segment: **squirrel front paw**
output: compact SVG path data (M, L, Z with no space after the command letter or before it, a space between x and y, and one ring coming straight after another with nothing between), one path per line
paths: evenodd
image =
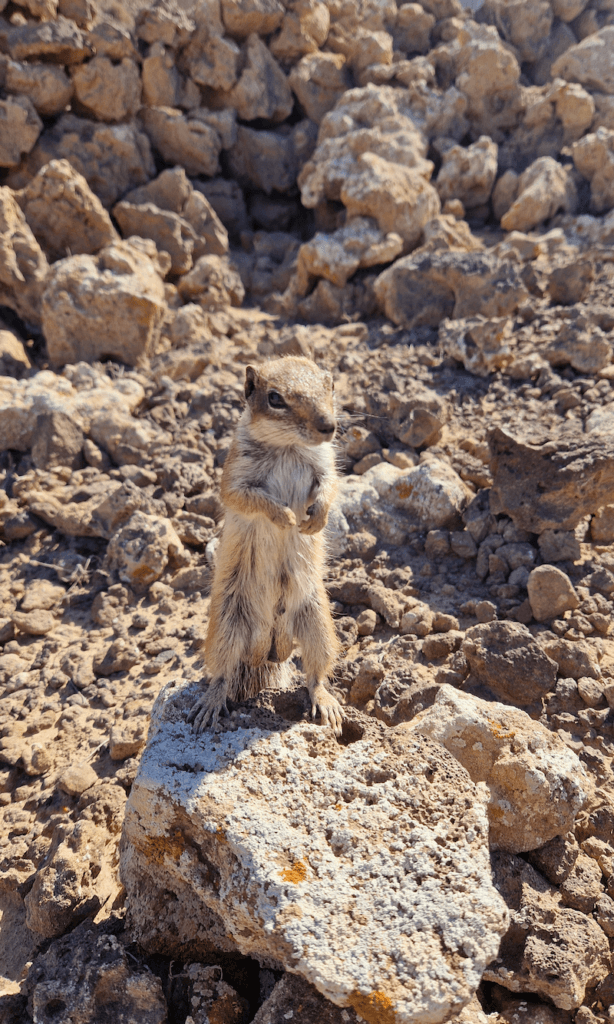
M272 522L279 527L283 529L288 529L297 525L296 517L291 508L284 506L274 506L271 511L270 517Z
M322 531L326 526L328 519L328 508L322 505L316 503L307 509L307 519L300 523L299 527L299 531L304 534L314 534Z

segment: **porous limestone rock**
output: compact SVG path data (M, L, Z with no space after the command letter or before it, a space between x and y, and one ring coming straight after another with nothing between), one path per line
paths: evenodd
M5 88L8 93L27 96L31 101L38 114L45 116L52 116L60 114L66 108L73 94L73 84L62 68L48 64L31 64L9 60L6 66Z
M576 910L562 906L559 891L524 860L512 854L496 851L492 856L494 881L511 911L512 919L509 931L503 938L497 959L486 968L484 978L512 991L533 993L552 1001L556 1007L567 1011L577 1009L583 1002L586 990L604 979L610 970L610 954L606 936L592 918Z
M31 363L22 341L11 331L0 328L0 376L5 376L18 378L26 374L31 369Z
M268 36L278 28L284 15L284 7L279 0L221 0L221 11L224 24L227 31L230 35L240 38L255 33L264 36Z
M403 251L403 240L397 232L383 233L371 218L353 217L341 228L330 234L318 233L300 247L298 254L296 287L300 295L305 295L312 277L323 277L342 288L358 267L367 267L390 262Z
M116 406L100 410L92 417L89 432L92 439L107 451L115 461L120 462L122 449L129 448L136 449L140 452L146 452L156 441L160 442L164 439L164 435L157 432L153 424L145 419L140 419L128 414L127 410Z
M189 559L180 540L168 519L150 515L137 510L119 531L113 534L108 546L104 564L107 571L115 574L120 581L127 584L138 593L142 593L156 580L162 575L170 560L179 565L186 563Z
M0 100L0 167L14 167L18 166L24 154L29 154L37 141L42 130L43 124L30 98L24 95L19 95Z
M478 140L466 148L458 145L450 147L444 154L441 167L435 185L441 200L459 199L467 211L487 203L491 194L497 173L497 162L498 146L487 136L481 136Z
M487 960L495 954L508 917L490 881L483 787L476 788L458 762L432 740L405 735L355 712L345 721L345 742L337 743L329 729L302 720L305 690L266 691L243 708L231 730L223 728L216 737L195 738L184 718L197 692L193 686L171 687L162 692L154 708L149 738L132 790L125 820L121 874L128 893L132 933L150 949L204 949L213 941L304 977L335 1005L350 1007L371 1024L390 1018L401 1024L444 1021L471 999Z
M427 54L431 48L431 31L434 27L437 20L433 14L425 10L419 3L403 3L399 6L393 30L395 49L400 50L409 55L414 53Z
M192 231L191 250L194 260L206 254L224 255L229 251L228 232L204 194L192 186L182 166L164 171L146 185L127 193L122 202L137 205L151 203L163 211L169 211L179 216ZM144 237L153 237L145 233ZM142 234L142 230L134 233Z
M8 50L12 59L21 60L40 59L64 65L78 64L92 56L92 49L86 40L84 35L74 22L62 15L52 20L39 23L32 22L14 27L8 33Z
M328 5L320 0L291 0L285 13L279 31L270 42L271 53L279 60L287 64L296 61L305 54L316 52L327 40L331 23L331 17Z
M168 107L175 108L182 105L187 99L187 94L185 90L185 81L176 68L173 54L165 49L160 43L151 47L149 54L143 61L141 72L143 104L156 107ZM185 105L192 106L191 102Z
M439 689L433 705L399 728L426 736L445 747L466 769L474 782L485 782L489 791L490 848L516 853L536 849L554 837L567 832L586 801L588 778L581 762L559 737L537 722L532 721L524 711L494 702L487 702L445 684Z
M213 255L200 257L192 269L182 277L178 285L179 292L185 301L198 302L204 309L213 309L222 308L229 305L240 306L243 300L245 292L240 276L232 264L225 258Z
M236 42L224 35L220 4L219 0L204 0L195 11L196 31L192 34L189 42L182 50L178 64L179 70L186 74L199 86L227 92L233 87L237 79L241 53Z
M69 416L84 432L88 433L93 420L100 413L114 411L127 415L139 405L144 396L143 388L137 381L121 378L114 382L81 363L89 372L81 382L82 390L75 387L69 380L50 371L42 371L27 380L17 381L10 377L0 377L0 448L26 451L32 447L38 416L53 412L60 412ZM131 424L138 422L129 417Z
M419 170L405 167L382 158L375 153L367 152L357 156L354 167L341 186L340 197L346 208L349 217L372 217L384 233L394 232L402 237L405 251L413 249L419 242L425 224L440 212L440 201L436 190Z
M575 187L570 173L551 157L545 156L537 159L518 178L516 196L510 207L501 218L501 226L507 231L517 230L523 232L530 230L559 211L571 212L575 211L576 197Z
M557 662L545 653L527 628L519 623L491 621L468 628L462 648L472 675L477 683L485 686L497 696L516 705L531 705L556 688Z
M614 541L614 505L609 504L600 508L592 517L590 530L592 539L594 543L609 544Z
M137 130L134 124L112 125L100 124L85 118L80 118L71 113L62 115L53 127L44 131L24 164L12 174L8 183L14 188L21 188L46 164L55 159L67 159L77 173L83 175L94 193L98 196L105 207L109 207L126 191L149 180L156 172L147 135Z
M591 190L591 210L598 214L609 211L614 205L614 130L604 127L599 127L596 132L587 135L573 145L572 150L574 163L578 171L590 182Z
M542 565L532 570L527 581L528 596L534 618L539 622L545 622L562 617L564 612L578 607L580 600L576 591L567 574L557 567L549 565Z
M485 10L494 15L494 21L503 39L512 45L521 62L533 64L542 56L548 43L553 20L553 12L549 0L535 0L528 9L522 0L506 0L502 3L497 0L485 0Z
M426 160L427 140L411 118L411 109L404 99L402 91L387 87L369 85L361 89L353 89L346 92L335 108L324 116L320 128L317 147L312 158L304 165L298 178L303 205L314 209L323 199L340 200L342 188L347 178L358 170L358 159L362 154L370 152L389 162L416 169L428 178L432 170L432 163Z
M172 48L179 48L187 44L195 28L195 22L181 5L171 0L156 0L156 2L139 10L136 17L135 30L137 37L149 44L161 43Z
M77 823L58 827L55 831L50 851L43 866L36 873L32 887L25 898L27 927L48 939L63 934L70 925L96 913L106 900L118 894L118 884L112 866L118 837L97 826L90 820L81 820Z
M259 188L268 195L273 191L290 192L294 189L299 168L312 153L315 143L315 126L310 120L297 123L289 133L286 126L274 131L252 129L242 125L238 125L236 142L228 153L230 171L242 186Z
M520 68L516 54L504 45L496 29L489 25L476 25L469 22L460 32L457 39L456 70L455 86L466 100L465 114L471 125L472 133L477 136L488 134L495 142L503 141L503 133L516 125L521 107ZM442 130L437 133L444 136L450 133Z
M349 77L344 54L317 52L312 54L307 54L291 69L288 81L307 117L319 124L327 112L333 108L349 87Z
M557 59L552 67L552 77L559 77L571 82L577 82L598 93L614 95L614 25L609 25L590 35L575 46L573 46Z
M136 966L115 934L104 933L88 920L53 942L45 952L36 957L28 977L27 990L34 1019L45 1023L62 1013L66 1020L83 1022L108 1019L120 1024L138 1020L141 1024L164 1024L167 1020L167 1006L160 979L145 967Z
M388 317L396 323L408 329L421 325L438 326L444 318L460 319L480 315L489 319L509 316L514 313L528 296L518 265L508 260L499 260L493 253L445 251L423 252L419 250L413 254L399 259L376 278L373 287L378 302Z
M495 370L500 369L511 363L514 357L515 340L512 329L513 323L510 318L504 317L487 319L481 316L459 320L447 319L439 325L439 341L442 351L463 363L466 369L475 374L484 377Z
M123 121L135 115L141 104L141 82L138 65L132 60L125 58L118 63L114 63L106 56L98 55L86 64L79 65L72 73L72 77L76 98L85 111L100 121Z
M84 435L76 423L65 413L55 411L41 414L36 418L35 437L32 449L32 461L37 468L48 470L55 466L65 465L73 469L79 469L83 467L82 449L84 440ZM22 610L26 610L22 604Z
M48 269L47 261L22 212L11 189L3 186L0 190L0 303L12 309L29 323L38 326L41 321L41 296Z
M292 110L293 100L290 86L286 77L267 47L257 34L253 33L248 38L243 47L243 68L237 82L225 98L225 103L235 109L239 118L245 121L250 121L262 118L276 123L285 120Z
M188 174L214 176L219 169L218 160L222 147L222 140L216 128L191 112L185 114L179 109L163 107L144 107L141 112L140 116L144 129L152 144L166 162L182 165Z
M573 437L534 443L517 439L497 426L489 436L493 482L491 493L491 510L496 513L504 510L519 528L539 534L547 529L573 530L583 518L609 502L614 484L614 452L603 439ZM542 484L538 492L534 485L536 479Z
M469 497L469 492L465 484L448 463L432 458L418 466L404 470L385 462L364 473L365 481L377 490L382 499L411 517L435 529L444 527L461 512Z
M569 364L581 373L596 374L612 361L612 346L607 334L596 325L592 317L588 316L580 310L573 310L561 324L554 337L544 350L544 357L554 366L563 366ZM572 272L567 276L573 280Z
M55 263L48 275L42 302L42 321L50 360L55 367L82 360L91 361L110 356L130 365L136 365L147 357L158 340L166 310L164 285L152 260L146 255L126 242L117 242L102 249L97 256L83 255L69 257Z
M17 193L16 198L34 235L51 261L61 258L68 254L95 253L104 246L118 239L109 215L98 197L92 193L84 177L75 170L67 160L53 160L42 168L21 192Z
M173 211L159 209L153 202L136 203L122 201L113 206L113 214L124 237L137 236L151 239L155 242L156 248L169 254L171 261L170 270L172 274L182 274L191 269L193 262L192 256L194 247L195 234L190 225L183 218Z
M441 213L430 220L424 225L420 253L439 251L478 252L484 250L484 243L474 235L465 220L457 220L456 215Z

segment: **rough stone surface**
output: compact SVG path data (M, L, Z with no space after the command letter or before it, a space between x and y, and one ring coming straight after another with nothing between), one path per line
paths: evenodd
M355 169L350 173L341 186L340 197L348 212L348 217L367 216L376 220L382 232L396 232L403 239L405 251L415 248L419 241L426 223L440 212L439 198L435 189L418 170L407 168L384 159L374 153L364 153L357 156Z
M553 689L556 683L557 667L556 662L544 652L527 628L519 623L499 622L489 622L469 628L462 647L472 673L478 682L485 684L492 692L506 700L523 705L529 705Z
M92 193L84 177L73 169L67 160L53 160L43 168L17 196L17 200L34 235L51 261L61 258L67 254L96 253L104 246L116 240L117 234L109 216L98 197Z
M597 92L614 95L614 26L609 25L573 46L556 60L552 68L552 74L568 81L577 82Z
M12 309L31 324L39 325L41 321L41 296L48 269L47 261L27 222L10 188L2 187L0 193L0 302Z
M599 127L595 133L586 135L572 146L574 165L583 177L590 181L591 191L591 211L599 214L606 212L614 206L614 130L603 127Z
M565 611L572 610L576 608L580 602L577 594L567 574L555 566L545 565L533 569L528 578L527 589L533 615L538 622L545 622L562 616Z
M479 376L485 376L497 369L502 369L511 363L514 357L514 344L511 318L503 317L487 319L479 316L457 320L443 320L439 328L439 342L446 354L462 362L466 369Z
M403 240L398 232L383 233L371 218L354 217L334 233L319 233L299 248L296 287L301 295L307 292L311 276L323 277L339 287L343 287L356 270L391 261L403 251Z
M237 116L243 120L250 121L262 118L274 122L283 121L292 110L293 102L290 86L285 75L264 43L254 32L249 37L244 45L244 67L236 84L228 94L227 103L236 110Z
M449 465L442 461L434 459L410 470L403 470L389 464L378 466L366 473L364 479L370 485L376 488L380 496L394 507L423 523L427 523L434 528L444 527L457 515L461 512L468 498L468 493L461 479Z
M510 261L500 261L490 254L434 251L423 255L419 251L397 261L377 277L374 283L375 294L382 309L392 321L408 329L420 326L437 326L446 318L458 319L478 315L489 317L505 317L515 312L528 295L516 265Z
M8 93L27 96L39 115L52 116L62 113L72 98L73 84L62 68L47 64L34 65L11 60L7 62L5 87Z
M107 550L106 563L108 571L115 573L120 581L129 584L136 592L141 592L161 576L171 558L176 564L185 563L184 548L169 520L137 511L112 538Z
M30 153L40 135L43 125L30 98L23 95L9 97L0 101L0 167L10 168L18 166L23 155Z
M563 1010L575 1010L583 1003L586 989L600 982L609 972L609 949L606 937L594 920L575 910L562 907L559 893L532 867L518 857L501 852L492 855L494 881L513 915L509 931L502 941L497 960L486 969L485 978L516 992L532 992L548 999ZM556 972L552 970L552 950L557 948Z
M219 170L218 160L222 145L222 139L214 127L194 115L184 114L178 109L162 107L145 107L141 112L141 118L144 129L153 146L166 161L183 166L188 174L214 176Z
M163 283L152 260L124 241L106 247L96 256L85 255L69 257L56 263L49 274L43 298L42 320L50 359L54 365L111 356L131 365L141 362L152 350L159 337L166 308Z
M311 54L307 54L292 68L288 78L289 84L308 117L319 125L327 111L332 109L349 86L349 77L344 54L318 52Z
M160 980L146 968L135 968L122 944L114 934L97 933L91 922L85 922L68 935L54 941L48 950L36 958L28 983L28 993L34 1019L46 1022L61 1013L65 1014L65 1019L73 1021L90 1021L112 1019L118 1024L129 1024L137 1020L145 1024L163 1024L167 1019L167 1007Z
M144 183L155 174L155 168L147 135L135 128L134 124L116 125L97 124L93 121L70 114L63 114L53 127L44 131L25 164L16 169L10 183L12 187L21 188L50 160L67 159L75 171L83 175L92 190L100 199L104 206L108 208L127 190Z
M99 120L112 122L127 120L137 112L141 104L141 82L138 65L127 57L115 65L107 56L96 56L91 61L76 68L72 76L76 98L85 111Z
M253 1024L283 1024L290 1019L296 1024L350 1024L359 1024L360 1019L352 1008L343 1010L326 1000L315 988L298 975L285 974L275 987L269 997L263 1004L254 1018Z
M427 736L446 747L468 772L474 782L485 782L489 790L490 848L519 853L537 848L554 837L569 830L586 799L588 779L579 759L563 742L538 723L531 721L523 711L461 693L448 685L442 685L432 706L419 714L404 729Z
M574 212L576 203L576 194L573 180L567 171L551 157L545 155L537 160L521 174L517 182L516 197L507 211L501 218L501 226L507 231L515 230L525 232L532 229L559 211Z
M498 147L489 137L483 136L467 148L456 145L445 152L440 170L435 185L442 201L457 199L461 201L466 211L487 203L490 197L497 173L497 161Z
M65 65L79 64L92 55L92 50L87 43L83 34L70 19L60 16L56 20L22 25L14 28L9 32L8 47L11 57L16 60L23 60L35 58L46 60Z
M496 502L495 510L505 510L519 528L537 533L550 529L569 530L575 528L583 517L607 503L614 478L614 459L604 442L576 437L555 442L550 441L540 444L531 444L517 439L497 427L489 437L493 483L492 501ZM541 491L537 491L532 483L535 479L540 481Z
M289 965L338 1006L352 1006L360 1016L374 1024L384 1013L398 1021L444 1020L471 998L485 962L508 924L499 898L489 883L484 836L487 825L481 796L457 762L436 745L387 730L383 725L354 715L346 725L349 744L337 745L327 730L301 721L302 691L256 699L235 732L222 732L216 744L194 742L183 717L193 690L168 690L157 704L149 740L131 796L125 827L122 876L130 894L141 890L146 875L157 888L175 892L184 922L213 913L242 951L265 962ZM386 861L388 877L403 879L392 904L381 907L382 887L372 888L373 851ZM132 921L137 934L151 942L161 922L150 919L146 908L132 899ZM462 801L463 811L453 827L454 845L449 840L450 817L438 814L441 800ZM208 884L201 868L205 862L220 880ZM345 884L353 890L351 915L343 895ZM449 931L451 905L458 906L457 924ZM459 971L453 951L463 946L463 967ZM372 786L383 787L378 802L373 802ZM354 796L349 804L342 798L350 786ZM438 864L446 857L445 883ZM263 806L272 820L263 828ZM395 841L383 841L392 826ZM318 909L326 892L326 914ZM195 873L201 880L195 900ZM272 856L271 836L279 852Z

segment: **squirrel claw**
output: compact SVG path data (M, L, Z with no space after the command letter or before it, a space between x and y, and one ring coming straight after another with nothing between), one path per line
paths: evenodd
M335 697L322 687L312 697L312 718L315 719L319 710L321 717L321 723L323 726L330 725L336 738L342 735L343 716L341 706Z

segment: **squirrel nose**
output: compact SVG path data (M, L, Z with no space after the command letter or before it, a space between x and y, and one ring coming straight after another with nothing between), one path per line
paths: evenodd
M320 433L325 434L329 434L334 432L336 425L335 421L330 421L322 420L316 424L316 428Z

